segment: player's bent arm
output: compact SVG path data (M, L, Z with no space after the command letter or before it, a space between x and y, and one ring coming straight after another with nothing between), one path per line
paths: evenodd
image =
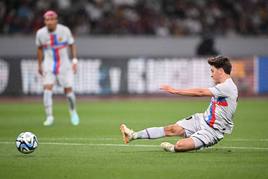
M72 68L74 73L78 72L77 71L77 65L78 61L77 56L77 52L76 45L74 44L70 44L69 46L72 58Z
M175 89L167 85L163 85L162 87L161 85L161 89L164 91L174 94L185 96L199 96L197 97L206 96L213 96L212 92L207 88L200 88L184 89Z
M41 75L42 75L42 68L43 54L43 50L41 46L37 48L37 52L38 66L38 70Z
M38 47L37 50L38 66L39 65L43 64L42 63L43 57L43 51L42 47Z
M77 52L76 45L74 44L70 44L69 46L71 54L72 59L77 59Z

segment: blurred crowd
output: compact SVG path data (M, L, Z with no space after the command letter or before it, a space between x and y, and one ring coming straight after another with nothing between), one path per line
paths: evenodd
M75 35L147 35L167 37L168 36L186 36L210 34L217 36L254 35L268 35L268 0L2 0L0 3L0 34L33 34L38 29L43 26L43 13L49 9L55 10L59 15L59 22L68 26Z

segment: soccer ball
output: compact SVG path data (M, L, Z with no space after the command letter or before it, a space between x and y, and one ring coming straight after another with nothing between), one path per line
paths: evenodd
M32 153L38 146L38 141L36 135L32 134L34 133L28 132L24 132L20 133L16 140L16 146L18 150L22 153L27 154Z

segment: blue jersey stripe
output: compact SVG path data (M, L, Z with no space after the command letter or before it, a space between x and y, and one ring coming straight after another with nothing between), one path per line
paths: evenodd
M207 123L209 124L212 118L212 106L213 106L211 101L210 106L210 113L208 117Z
M212 115L213 111L212 112L213 104L213 100L215 100L215 98L213 99L212 100L210 104L209 116L208 117L207 122L209 125L212 119L213 113ZM219 102L226 102L226 97L218 97L216 101ZM216 107L217 102L215 105L215 109ZM216 109L215 110L216 112Z
M57 61L58 61L56 54L56 52L54 48L52 48L53 62L54 62L53 65L53 73L56 74ZM54 42L50 44L53 46L57 44L57 38L56 34L54 34L52 35L53 41Z
M53 67L53 73L56 74L57 58L56 54L55 49L52 49L53 57L53 62L54 60Z

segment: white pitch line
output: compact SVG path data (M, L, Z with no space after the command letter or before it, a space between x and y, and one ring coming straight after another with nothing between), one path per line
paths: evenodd
M41 141L70 141L74 140L87 141L114 141L121 140L121 138L98 138L100 137L92 138L93 137L85 138L75 138L69 137L71 138L65 137L61 138L37 138ZM230 142L268 142L268 139L254 139L238 138L229 138L231 139L226 139L223 141ZM0 141L4 141L9 140L8 138L0 138Z
M71 146L104 146L121 147L158 147L161 145L143 145L139 144L135 145L137 144L132 145L120 144L101 144L85 143L70 143L54 142L43 142L38 144L43 145L54 145ZM0 141L0 144L15 144L15 142L4 141Z
M70 146L105 146L120 147L159 147L159 145L148 145L136 144L132 145L120 144L99 144L85 143L58 143L48 142L44 142L40 144L51 145L63 145L68 146L70 144Z
M229 146L223 147L225 146L221 147L213 147L211 148L220 149L235 149L250 150L268 150L268 148L264 147L243 147Z
M83 143L68 143L50 142L43 142L38 144L43 145L53 145L70 146L103 146L120 147L134 147L149 148L153 148L160 147L160 145L151 145L133 144L129 145L123 144L101 144ZM211 147L209 148L220 149L233 149L250 150L268 150L268 148L266 147L244 147L228 146L222 147ZM0 141L0 144L15 144L15 142L4 141Z
M253 141L262 142L268 142L268 139L246 139L240 138L234 139L236 138L232 139L228 139L225 141L230 141L245 142L252 142L250 141L255 142Z
M95 140L99 141L102 140L113 141L121 139L119 138L101 138L95 137L97 138L40 138L40 140L56 141L59 140L76 140L93 141L97 141ZM260 142L268 142L268 139L248 139L239 138L235 139L226 139L225 141L242 142L255 142L253 141Z
M90 140L94 141L99 140L97 141L101 140L105 140L110 141L117 140L120 138L101 138L95 137L97 138L39 138L37 139L44 140L52 141L63 140L79 140L90 141Z

